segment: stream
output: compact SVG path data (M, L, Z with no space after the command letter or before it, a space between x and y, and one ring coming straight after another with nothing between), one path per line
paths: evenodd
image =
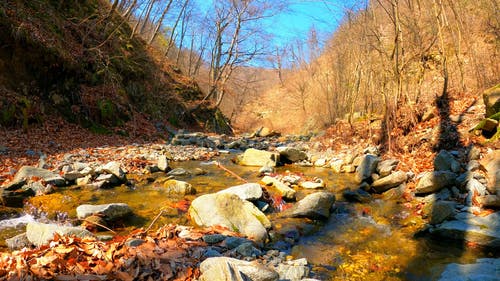
M327 191L334 193L337 199L329 221L309 224L292 219L277 218L277 214L269 214L275 232L293 233L291 241L292 247L283 250L295 258L306 258L311 265L316 277L322 280L433 280L438 277L446 264L453 262L474 262L477 258L494 256L475 247L466 247L445 241L435 241L428 238L415 238L415 234L425 223L420 216L415 214L401 202L395 199L376 197L369 203L348 203L341 197L344 189L357 187L352 174L337 174L326 168L287 165L276 169L276 173L295 172L310 177L317 177L325 181ZM109 189L84 189L72 187L65 188L55 193L31 198L22 211L23 216L0 221L0 233L1 247L5 249L5 239L23 232L25 224L34 220L45 221L71 222L76 225L76 207L82 204L126 203L134 210L134 216L113 226L115 232L126 233L137 227L149 227L157 215L162 212L152 227L152 230L169 223L192 225L185 213L175 207L177 202L194 199L198 196L219 191L243 183L210 162L188 161L171 163L172 168L183 168L192 173L184 176L178 176L174 178L190 183L197 190L196 195L187 195L177 196L165 193L160 187L161 180L167 176L161 172L148 175L127 175L135 184L131 186L124 185ZM232 155L225 155L216 159L224 166L249 182L259 182L258 167L242 167L231 162ZM297 193L297 200L314 191L299 189ZM112 234L105 231L98 234Z

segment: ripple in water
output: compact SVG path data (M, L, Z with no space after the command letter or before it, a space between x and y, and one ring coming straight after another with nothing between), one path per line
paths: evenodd
M10 228L14 228L28 224L29 222L33 222L36 220L35 219L32 215L26 214L24 215L16 218L8 219L0 221L0 230L2 230Z

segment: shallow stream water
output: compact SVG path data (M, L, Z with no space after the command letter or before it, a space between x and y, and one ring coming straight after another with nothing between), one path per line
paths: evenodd
M313 266L313 272L323 280L433 280L438 277L444 265L453 262L469 263L480 257L486 257L494 254L446 241L435 241L423 238L414 238L414 235L425 223L401 202L393 199L375 198L372 202L364 204L344 202L342 198L342 191L346 188L356 188L352 174L335 174L330 169L309 167L285 166L277 168L277 174L289 171L323 179L327 185L326 190L335 193L337 200L334 211L330 219L307 229L294 226L295 220L275 220L275 228L285 229L295 227L301 235L288 253L294 258L306 258ZM71 221L76 225L76 207L83 204L127 203L134 211L134 216L113 226L115 231L125 233L136 227L149 227L161 210L162 214L154 223L153 229L168 223L191 224L185 213L176 208L176 203L187 200L191 201L197 196L218 191L242 182L209 162L189 161L185 162L172 163L172 168L181 167L191 172L191 175L175 177L176 179L189 182L197 191L196 195L174 196L165 192L161 187L162 173L143 176L127 175L136 185L94 190L74 188L70 187L52 194L33 197L23 211L29 214L15 219L0 221L0 237L2 241L24 231L24 224L31 220ZM245 167L232 164L229 155L216 160L226 167L249 182L259 182L258 167ZM299 189L297 195L298 201L312 191ZM202 169L207 173L200 175L193 174L198 169ZM270 214L271 222L277 215Z

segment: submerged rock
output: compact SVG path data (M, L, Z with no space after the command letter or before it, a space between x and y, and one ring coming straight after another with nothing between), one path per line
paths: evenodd
M200 269L201 275L199 279L201 281L212 281L216 280L237 281L251 280L254 281L274 281L279 279L279 274L275 271L263 265L253 262L248 262L226 257L213 257L207 259L200 264Z
M258 242L263 242L267 237L267 228L271 228L271 224L266 215L262 212L250 202L245 200L240 199L237 195L224 193L216 193L203 195L193 200L189 210L189 214L192 220L199 226L212 226L219 225L227 227L231 230L239 232Z
M343 196L347 201L352 202L367 203L371 201L372 197L369 193L362 189L357 189L353 191L348 189L343 192Z
M461 264L453 263L446 266L440 277L437 281L495 281L499 280L500 274L500 259L490 258L476 259L476 263L470 264Z
M186 182L171 179L164 182L163 185L164 188L167 193L172 194L183 195L196 194L196 190L192 187L192 185Z

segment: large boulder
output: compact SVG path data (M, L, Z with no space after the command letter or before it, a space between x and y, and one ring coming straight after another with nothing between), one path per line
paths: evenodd
M371 176L376 170L377 166L379 162L379 158L375 155L367 154L362 157L360 165L357 167L356 172L356 179L359 183L371 178Z
M335 194L328 192L318 192L308 195L298 202L290 209L285 212L285 216L296 217L304 217L314 219L327 219L330 215L330 210L332 206L335 201Z
M93 236L93 234L87 230L81 227L63 226L58 225L54 224L47 224L36 222L28 222L26 229L26 236L29 241L34 245L38 247L43 245L47 243L53 239L56 233L62 236L76 236L81 238L86 237Z
M200 269L201 275L199 279L201 281L226 280L227 281L242 281L246 280L259 281L274 281L279 279L279 274L275 271L263 265L258 263L239 260L227 257L213 257L207 259L200 264Z
M498 249L500 246L500 212L493 213L487 216L481 217L468 213L463 212L456 215L454 220L446 221L430 229L431 234L441 237L476 243L481 246L489 247Z
M449 171L434 171L432 172L428 172L423 175L420 179L417 185L416 184L415 194L421 194L437 192L438 191L445 187L451 186L455 184L455 180L458 176L454 173Z
M194 223L200 226L213 226L218 225L226 227L233 231L239 232L247 236L254 241L261 242L265 241L267 237L267 233L266 229L271 227L271 223L264 213L263 213L249 201L243 200L236 195L227 193L216 193L203 195L193 200L189 209L189 214Z
M488 117L498 112L500 112L500 84L497 84L497 85L484 91L483 93L483 97L484 103L486 107L486 117Z
M29 166L22 166L9 185L4 188L7 190L13 190L17 189L21 187L29 181L35 179L39 179L43 180L46 184L50 184L56 186L64 186L66 183L65 179L58 174L45 169Z
M103 216L105 220L110 221L126 216L132 213L132 209L128 205L124 203L110 203L112 204L93 205L85 204L81 205L76 208L77 216L80 219L82 219L92 215L99 215Z
M277 150L280 154L280 158L282 161L292 163L302 161L307 159L307 154L303 151L293 147L278 147Z
M218 192L219 193L225 193L234 194L244 200L248 200L250 201L257 200L261 198L263 194L262 187L257 183L247 183L240 185L231 187Z
M274 152L270 152L251 148L246 150L243 154L237 157L237 164L245 166L257 166L261 167L264 166L271 167L275 167L279 160L279 154Z
M371 187L375 192L380 193L387 191L387 190L400 185L401 184L406 182L408 178L407 173L402 171L397 171L385 177L381 178L380 178L372 183Z
M265 176L260 180L266 185L272 185L279 192L282 197L286 199L295 200L296 191L288 186L284 183L273 177L269 176Z
M495 281L499 280L500 274L500 259L496 258L484 258L476 260L476 263L470 264L462 264L452 263L447 265L441 275L438 281Z

